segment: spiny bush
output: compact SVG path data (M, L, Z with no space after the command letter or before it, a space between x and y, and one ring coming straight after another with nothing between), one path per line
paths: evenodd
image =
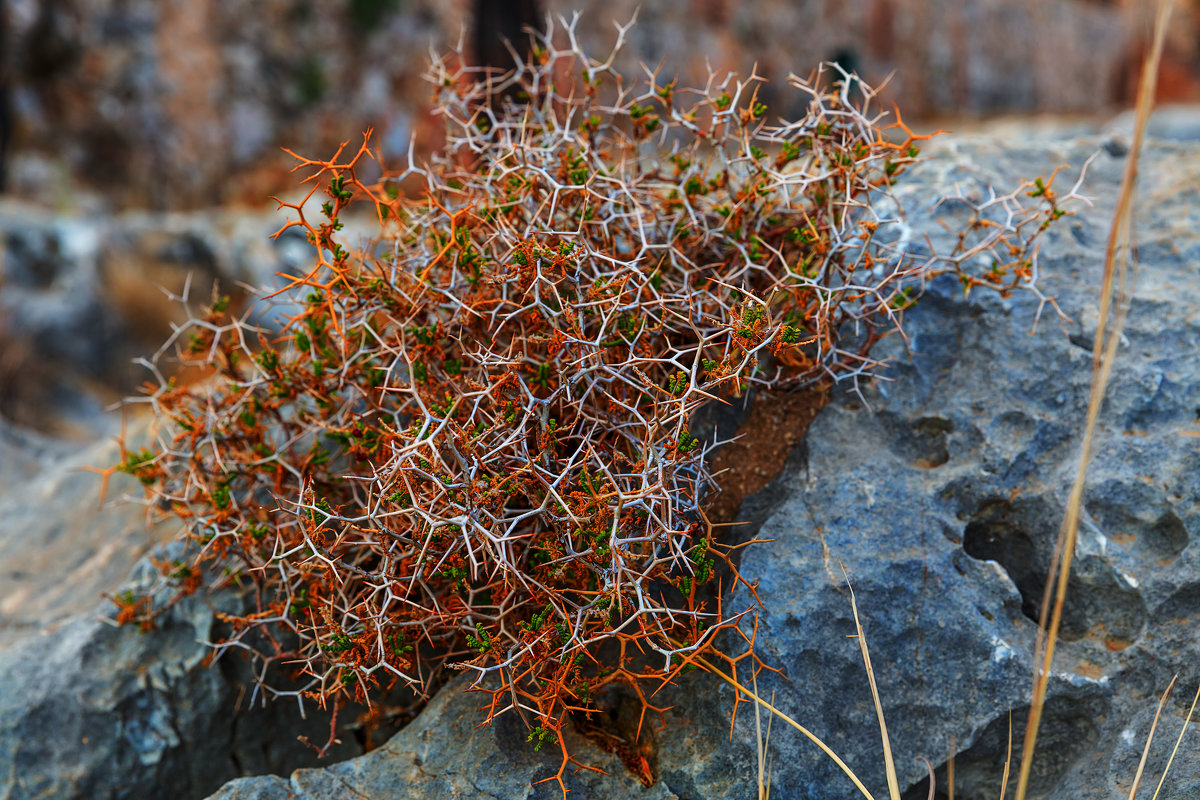
M871 346L894 331L928 279L952 272L964 285L1035 290L1035 237L1064 212L1049 182L984 201L948 255L913 258L896 232L899 213L888 189L919 156L920 137L873 109L874 91L835 68L791 83L809 104L802 120L771 122L755 91L762 79L712 76L703 89L683 89L652 74L637 88L577 47L574 22L535 41L532 61L502 76L460 66L462 58L434 58L429 74L446 131L445 149L426 163L372 180L370 138L323 161L297 157L312 189L301 203L281 202L318 250L311 272L290 279L294 314L275 341L229 315L222 302L178 331L149 364L156 375L145 396L164 425L156 448L131 455L121 468L142 480L154 504L182 518L198 554L176 573L189 578L216 565L255 584L256 609L228 619L232 633L216 647L241 649L302 679L302 695L338 704L401 684L426 693L446 667L469 671L491 697L487 719L511 710L526 719L535 746L554 741L571 762L561 732L571 713L587 713L608 685L623 683L651 710L649 687L670 680L747 611L723 609L719 591L706 590L719 561L736 570L705 516L711 447L690 429L697 408L748 391L867 376L878 367ZM341 235L348 207L364 205L378 222L379 238L358 248ZM170 350L208 379L182 386L163 376L159 363Z

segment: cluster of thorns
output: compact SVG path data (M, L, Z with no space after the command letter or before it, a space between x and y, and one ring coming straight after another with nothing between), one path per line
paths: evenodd
M615 682L631 689L651 711L654 692L715 647L723 629L752 646L742 610L724 610L714 574L742 580L704 512L714 485L706 464L714 443L688 429L702 404L730 401L752 388L779 388L872 375L871 345L892 331L932 274L955 273L969 287L1030 288L1037 272L1033 240L1061 211L1053 189L1039 181L1028 193L1041 202L1026 208L1017 193L980 202L952 254L916 259L886 234L898 217L879 213L894 181L918 156L918 136L872 109L873 90L835 67L793 83L809 103L802 120L771 123L755 92L761 78L712 77L702 90L684 90L651 75L633 89L611 67L582 54L572 24L537 40L531 61L503 77L435 57L429 74L448 136L442 154L379 179L369 140L326 161L299 159L313 188L303 202L283 204L318 252L311 272L289 278L296 311L275 342L231 315L221 300L180 328L165 347L210 377L183 385L161 375L159 360L147 398L164 424L157 449L130 455L121 468L143 479L156 505L184 518L197 555L176 574L193 580L216 565L254 583L255 609L229 618L232 633L216 646L251 651L266 690L340 704L403 684L426 696L448 667L469 671L491 698L486 718L519 713L537 745L555 741L570 762L561 728ZM367 203L381 230L377 240L352 246L341 242L342 215L352 203ZM301 681L301 689L267 689L270 665Z

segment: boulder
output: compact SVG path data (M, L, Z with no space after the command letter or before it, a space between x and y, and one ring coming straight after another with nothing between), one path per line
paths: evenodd
M208 664L211 651L205 643L217 637L217 611L232 611L238 598L228 593L212 598L188 597L164 616L156 629L143 632L136 626L118 626L103 616L112 605L74 616L41 635L16 640L0 653L0 796L13 800L51 797L102 800L167 797L198 798L240 775L292 769L317 763L316 754L296 738L302 735L323 743L330 721L310 714L303 719L295 702L279 702L261 706L252 690L252 673L235 657L215 667ZM126 588L137 591L151 586L160 576L155 566L143 561ZM362 745L349 736L333 749L333 757L347 758L362 752Z
M232 651L211 667L210 643L222 635L218 612L242 609L243 597L233 590L184 598L147 631L113 623L115 607L100 594L142 593L163 583L160 569L142 556L178 526L147 527L143 504L112 502L125 492L140 498L137 482L119 474L110 482L107 505L101 507L101 478L84 467L108 467L121 460L118 446L106 440L87 447L26 431L0 420L0 615L0 797L11 800L53 797L104 800L123 798L200 798L237 776L288 771L322 762L300 736L325 743L330 727L328 715L301 712L296 701L263 704L248 663ZM340 738L328 757L342 760L362 753L374 734L392 731L385 719L372 727L356 724L365 709L351 708L343 712ZM128 430L131 447L146 441L145 421L135 421ZM183 557L178 544L156 556L164 564Z
M179 526L149 527L142 505L110 503L102 508L101 478L86 468L108 468L121 460L120 448L111 440L83 446L30 432L0 420L0 479L0 547L6 556L0 563L0 648L93 611L103 594L116 591L135 563L156 543L175 533ZM112 481L110 502L132 487L120 479ZM144 441L144 423L131 430L131 442Z
M855 770L877 798L887 796L878 726L857 642L848 591L854 588L905 796L925 798L928 759L944 792L947 759L955 756L957 797L972 800L998 796L1010 718L1017 752L1028 708L1040 594L1075 471L1086 408L1103 252L1126 153L1117 141L1091 139L1010 144L988 138L946 142L927 152L937 156L907 175L899 190L914 231L939 243L961 218L961 204L936 203L943 196L1011 186L1066 163L1077 169L1094 153L1085 192L1095 203L1050 229L1041 254L1042 287L1056 299L1066 318L1040 305L1029 293L1005 299L977 290L965 299L957 283L937 280L905 319L906 336L880 345L893 363L878 382L841 386L772 484L742 505L743 536L767 540L746 548L739 569L764 601L758 613L758 653L779 672L758 675L759 692L823 738ZM1063 629L1033 771L1031 797L1059 800L1127 794L1159 695L1177 673L1181 687L1167 704L1146 778L1156 783L1200 677L1200 551L1194 542L1200 527L1200 279L1200 147L1153 141L1143 157L1138 211L1140 248L1129 316L1098 430ZM481 700L460 682L447 686L413 723L377 751L332 767L230 782L214 798L321 800L362 795L378 800L463 795L508 799L556 797L557 753L534 753L514 719L479 728ZM653 732L655 785L644 789L612 755L569 733L579 759L608 773L566 771L572 798L755 798L755 721L745 704L731 729L732 691L709 675L694 672L659 696L669 709ZM844 798L856 792L845 776L806 739L776 720L768 749L773 798ZM1184 744L1161 797L1200 796L1200 751ZM744 589L727 599L727 608L753 605Z
M1046 309L1034 334L1037 299L974 293L965 301L957 285L936 284L907 319L908 348L892 340L890 380L847 394L824 410L808 433L805 469L780 479L781 505L758 533L773 542L748 549L742 567L766 603L759 633L766 661L783 667L790 683L765 675L759 688L777 692L783 709L806 721L852 764L871 765L873 792L883 792L874 715L855 648L835 647L839 635L852 632L844 584L855 585L903 784L915 783L927 771L919 757L938 763L957 751L958 797L988 797L998 793L1010 710L1017 742L1022 734L1030 681L1032 637L1051 556L1075 471L1088 392L1103 248L1124 159L1124 149L1086 140L1027 146L1015 153L989 141L951 143L900 188L915 227L939 236L926 219L944 214L954 231L954 214L932 204L955 186L972 195L1068 164L1077 167L1098 148L1085 191L1097 205L1053 229L1042 253L1043 286L1071 320L1060 322ZM1183 610L1196 585L1198 512L1200 377L1194 356L1200 340L1200 287L1193 266L1200 251L1195 203L1200 148L1156 143L1143 160L1138 264L1129 319L1101 417L1059 650L1031 786L1036 797L1109 796L1131 782L1147 727L1132 726L1177 671L1185 686L1196 687L1195 645L1177 636L1181 616L1196 621L1200 605ZM810 746L789 736L776 759L778 796L789 796L783 787L813 786L811 796L832 796L840 775L830 762L801 757ZM1175 787L1192 786L1195 756L1176 765ZM1163 726L1178 731L1185 688Z

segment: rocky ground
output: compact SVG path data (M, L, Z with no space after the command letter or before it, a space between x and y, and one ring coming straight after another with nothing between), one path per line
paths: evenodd
M900 187L914 232L937 239L953 228L961 208L935 202L944 195L1008 187L1066 163L1076 170L1096 151L1085 192L1095 203L1052 229L1042 252L1042 283L1071 321L1046 311L1033 334L1037 300L1025 294L1006 299L936 282L904 322L909 339L884 342L894 360L885 381L837 389L767 485L741 502L739 536L769 540L745 549L741 573L759 586L759 655L781 673L760 675L759 691L831 744L878 797L886 796L877 725L856 641L846 581L852 582L871 652L905 797L927 797L927 758L944 792L947 759L954 755L958 798L997 797L1010 717L1019 742L1027 708L1037 605L1076 461L1087 396L1103 249L1127 150L1120 133L1082 138L975 137L943 140ZM413 721L377 748L363 726L344 727L340 752L321 765L295 737L321 737L319 714L301 721L292 702L261 706L242 691L247 677L237 661L203 664L219 611L241 601L234 593L189 599L153 633L114 627L100 619L111 606L93 601L149 542L138 505L96 512L100 480L77 467L112 463L118 454L104 443L90 450L8 425L0 429L0 527L0 796L7 798L304 798L558 798L555 756L534 752L517 718L478 728L480 698L459 681L445 686ZM1156 782L1200 678L1200 373L1200 145L1157 139L1144 154L1138 212L1139 261L1123 343L1102 415L1060 648L1034 771L1033 796L1054 800L1127 795L1160 693L1177 673L1181 686L1167 704L1146 772ZM606 771L567 773L572 798L754 798L755 723L745 704L731 728L732 691L704 673L691 673L661 697L671 707L638 744L657 780L646 788L617 756L574 732L571 746L583 761ZM106 222L105 234L80 234L80 221L47 218L22 225L10 209L3 300L10 314L34 313L38 292L71 292L87 241L126 241L131 221ZM777 722L770 733L773 798L842 798L855 791L842 773L806 740ZM13 276L13 243L39 230L64 230L62 267L44 287ZM1183 742L1161 798L1200 797L1200 749ZM223 255L260 234L213 236L211 274L261 277ZM280 245L260 245L266 275L288 264ZM81 410L83 438L113 425ZM142 561L131 580L149 582L156 571ZM92 286L112 285L100 259ZM618 734L621 699L607 698ZM136 490L113 479L110 495ZM96 359L79 355L80 374ZM736 591L729 604L752 602Z

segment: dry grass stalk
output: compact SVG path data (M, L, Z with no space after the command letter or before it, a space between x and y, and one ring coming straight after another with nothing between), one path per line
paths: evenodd
M1200 685L1198 685L1196 694L1194 696L1193 700L1171 753L1169 757L1151 800L1157 800L1184 737L1189 726L1197 705L1197 701L1200 701ZM1135 781L1134 790L1136 792L1137 784ZM1153 738L1153 731L1149 737Z
M1152 109L1155 84L1173 0L1164 0L1160 5L1156 21L1154 43L1144 68L1138 96L1133 140L1126 165L1116 211L1105 254L1104 274L1099 301L1099 318L1093 346L1094 357L1092 382L1077 471L1049 573L1041 610L1033 697L1023 745L1015 799L1023 800L1026 794L1060 626L1074 551L1087 469L1090 462L1097 420L1120 340L1127 304L1125 300L1132 228L1133 202L1137 176L1137 167L1146 126ZM1113 302L1115 276L1119 276L1119 302ZM1054 588L1052 608L1050 604L1052 584Z
M1127 800L1134 800L1142 778L1145 766L1162 712L1167 700L1171 694L1176 682L1177 676L1172 678L1167 688L1162 694L1149 732L1145 743L1131 787ZM1164 771L1164 778L1167 771Z
M882 751L889 792L890 800L900 800L900 789L880 697L865 636L859 617L855 596L847 577L847 587L849 591L856 632L872 695L873 702L880 728Z
M875 800L873 796L854 772L842 759L817 736L790 716L771 703L760 697L757 692L745 686L736 679L736 673L732 677L702 657L695 657L694 662L700 667L729 684L735 689L739 697L743 696L797 730L814 744L843 771L863 796L869 800Z

